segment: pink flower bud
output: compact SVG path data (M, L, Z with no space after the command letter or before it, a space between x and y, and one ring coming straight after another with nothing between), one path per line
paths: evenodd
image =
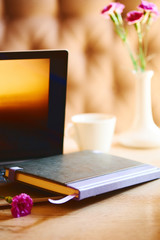
M140 22L142 19L144 14L142 12L136 11L131 11L127 13L127 18L126 19L129 25L130 23L130 25L133 24Z
M13 217L17 218L23 216L25 216L31 213L32 205L33 207L33 202L32 198L28 195L24 193L20 193L22 194L16 196L12 198L12 204L11 202L12 209L11 207L11 212L13 216Z
M125 6L123 4L116 2L118 3L112 2L114 3L111 3L102 10L101 13L107 18L109 18L110 15L116 13L120 14L122 13Z
M148 12L150 12L156 15L159 15L159 12L157 6L153 3L146 1L142 0L141 4L138 6L138 8Z

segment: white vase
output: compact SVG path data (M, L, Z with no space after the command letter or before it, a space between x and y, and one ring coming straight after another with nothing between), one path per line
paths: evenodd
M151 80L154 73L153 71L146 71L144 72L139 72L133 73L137 76L135 77L136 81L136 103L135 116L132 127L126 132L123 133L119 135L118 140L121 144L128 147L143 148L149 148L160 147L160 130L154 122L152 113L151 94Z

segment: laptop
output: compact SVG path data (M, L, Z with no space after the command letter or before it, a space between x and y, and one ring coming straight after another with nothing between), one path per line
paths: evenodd
M4 171L3 167L5 164L32 159L62 154L63 148L64 125L65 113L66 90L67 76L68 54L67 50L36 50L33 51L0 52L0 182L6 181L3 178Z

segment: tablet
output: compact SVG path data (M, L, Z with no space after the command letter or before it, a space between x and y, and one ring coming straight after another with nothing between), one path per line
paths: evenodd
M65 116L66 85L67 79L67 74L68 52L65 50L39 50L35 51L0 52L0 162L25 159L30 158L44 157L57 154L61 154L63 150L64 122Z

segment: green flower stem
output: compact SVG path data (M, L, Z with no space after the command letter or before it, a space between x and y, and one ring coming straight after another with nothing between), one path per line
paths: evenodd
M140 62L141 70L144 71L146 66L145 58L143 49L142 40L142 36L141 32L138 33L139 45L139 52Z
M115 14L113 13L109 15L111 16L110 17L113 22L116 26L120 24L119 23L118 20Z
M153 19L152 18L151 14L150 13L147 21L147 26L149 27L151 24Z
M115 28L116 32L122 40L124 43L126 40L126 32L124 30L123 26L118 25L117 27L116 25L116 30Z
M144 45L144 56L147 57L148 43L148 33L150 28L150 24L152 20L151 14L148 15L147 13L148 19L147 18L146 23L144 27L144 34L145 38Z
M5 200L10 204L12 203L12 197L11 196L7 196L7 197L0 196L0 199L4 199Z
M142 24L146 24L144 23L148 22L149 17L150 13L148 12L144 12L144 16L142 20Z
M134 66L134 70L137 71L138 71L137 61L135 59L133 55L132 50L131 50L127 40L124 41L124 42L129 53L133 66Z
M140 63L141 71L144 71L146 66L145 57L145 55L143 49L143 39L141 31L141 26L139 22L137 23L135 23L135 27L138 35L139 51L139 59Z
M148 26L145 30L145 35L144 48L144 57L148 56L147 55L148 45L148 36L147 38L148 34Z
M125 30L122 24L120 25L121 24L117 25L116 26L116 32L119 36L126 46L127 49L129 53L129 55L131 59L132 63L134 67L134 70L137 71L138 71L137 62L134 57L131 49L127 40L127 35Z
M146 63L144 58L144 54L141 42L139 45L139 52L140 60L141 70L144 71L146 66Z
M118 21L119 25L123 26L121 25L123 25L123 20L121 14L119 14L116 12L115 11L115 15Z

